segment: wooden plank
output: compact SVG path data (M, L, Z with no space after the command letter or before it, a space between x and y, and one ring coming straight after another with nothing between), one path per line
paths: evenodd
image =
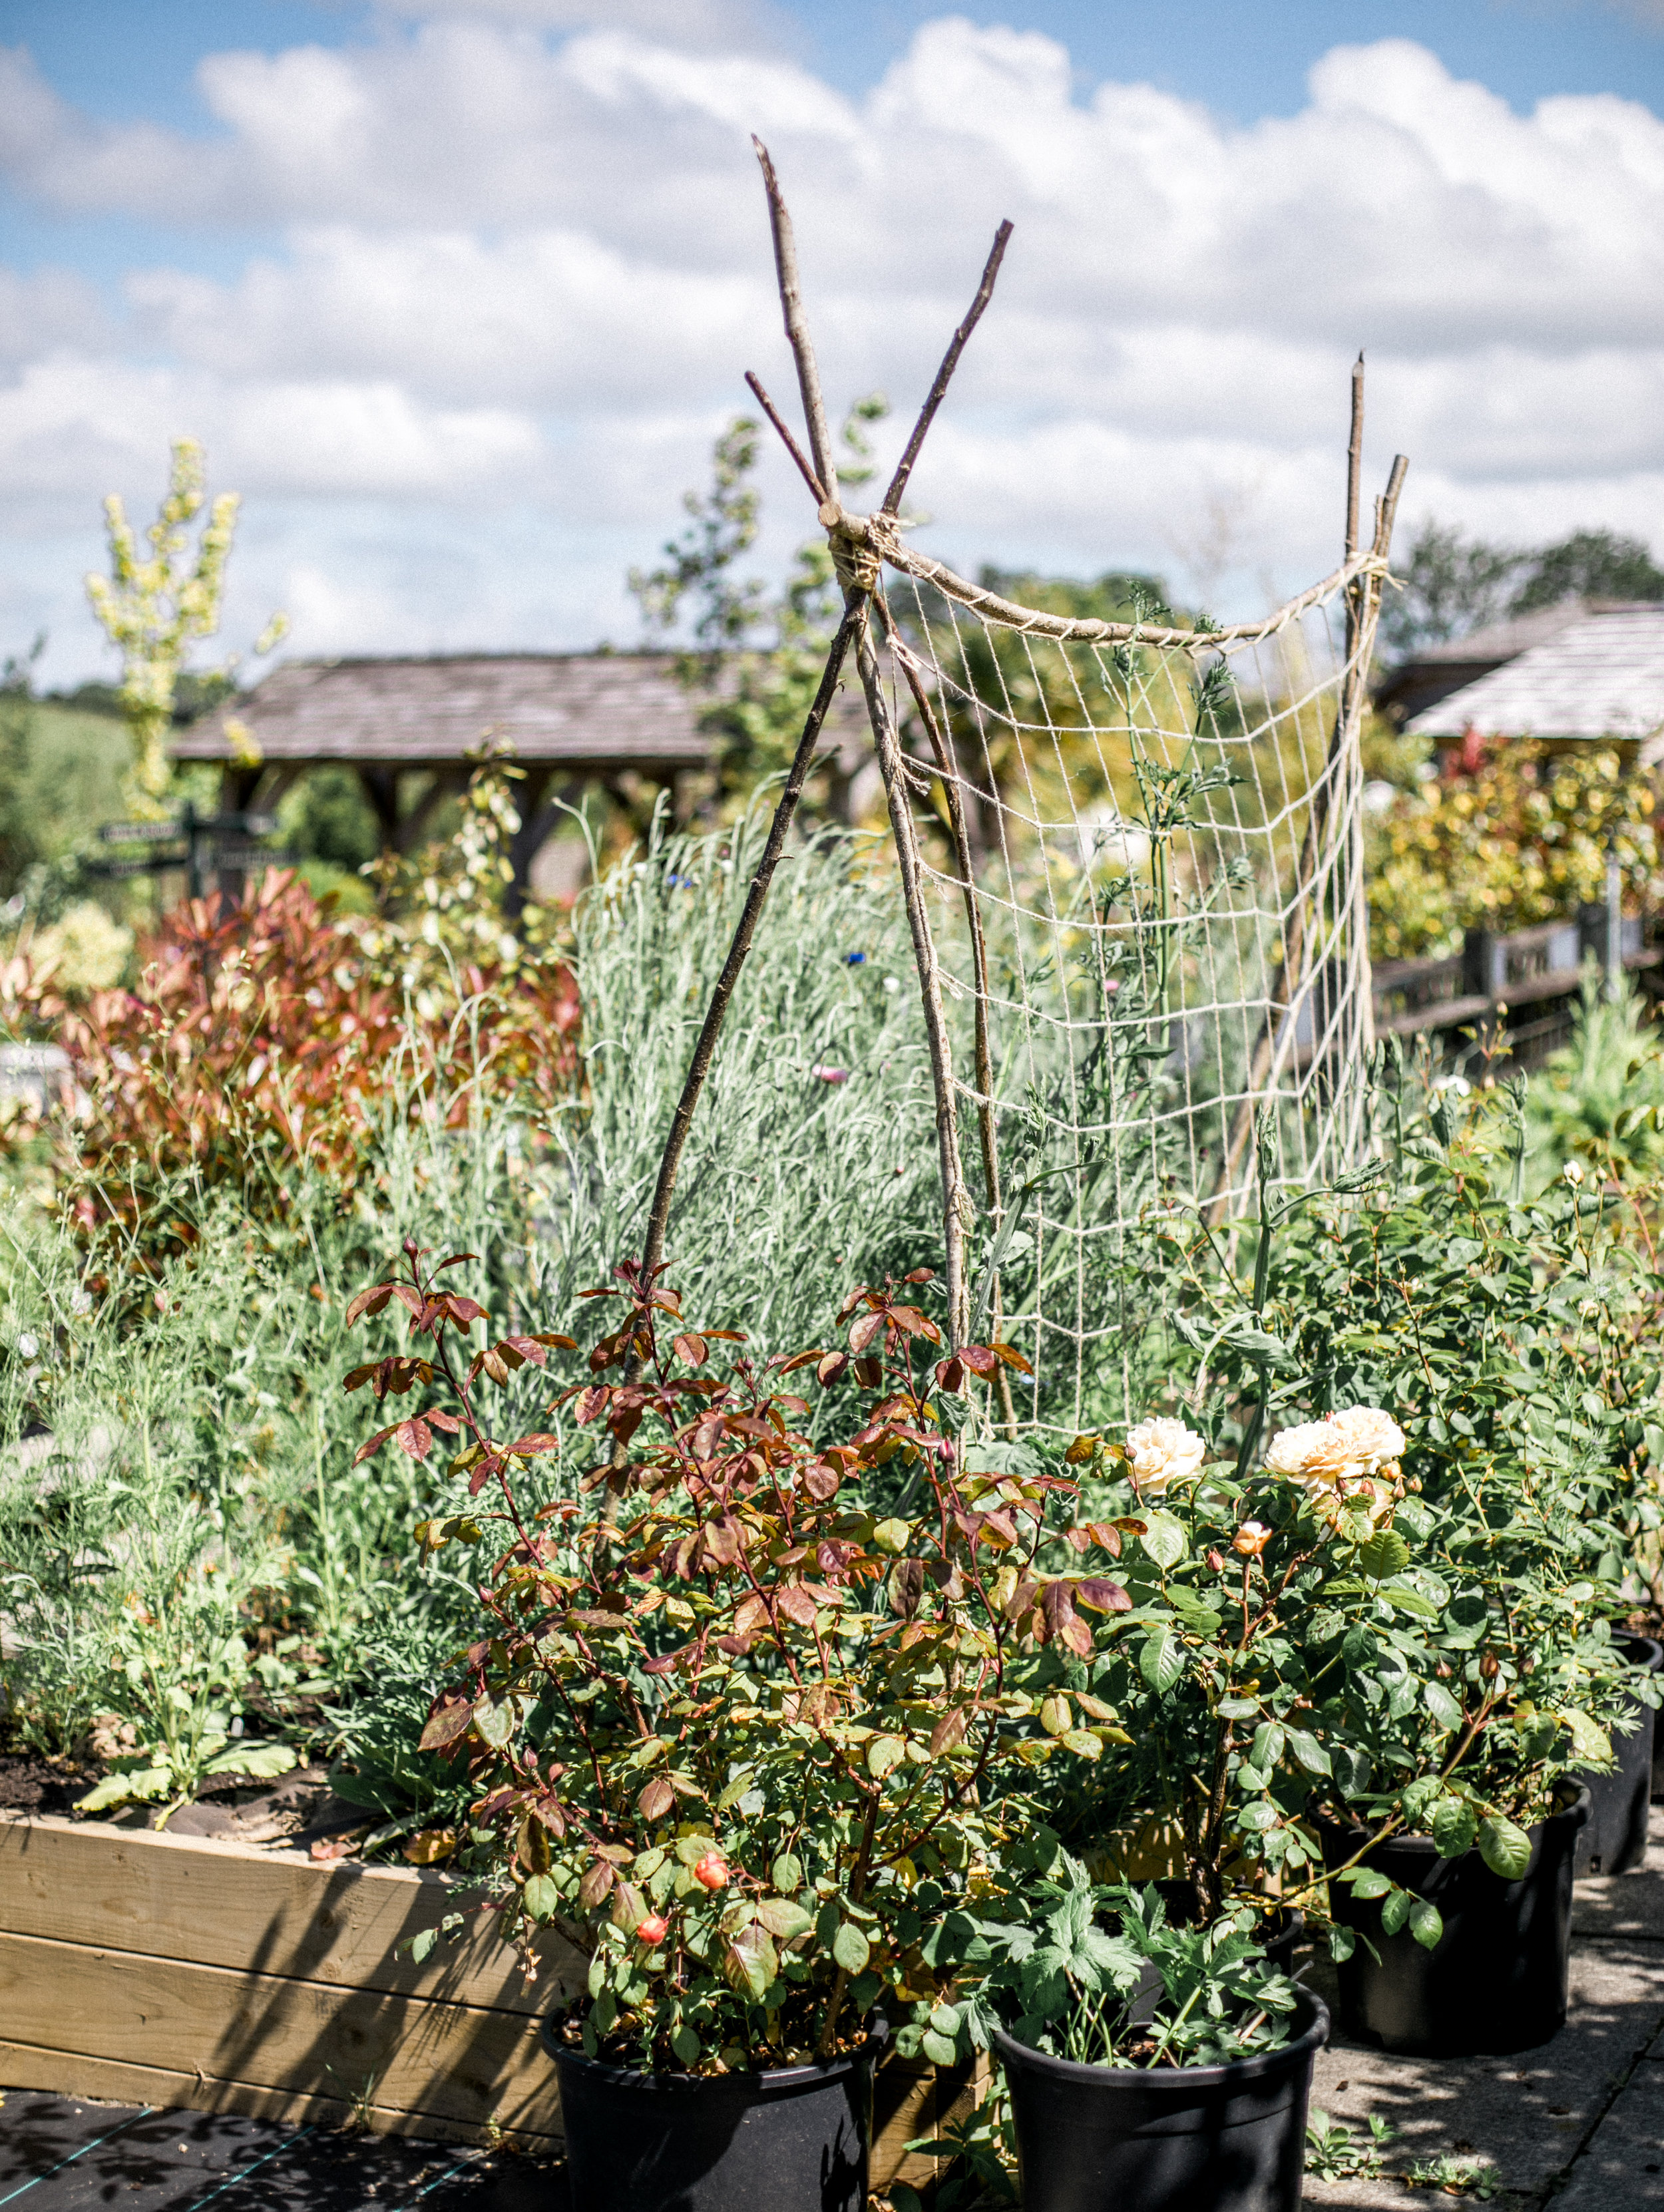
M155 2108L234 2113L250 2118L338 2128L356 2118L369 2132L468 2144L485 2141L540 2156L559 2152L564 2138L522 2129L485 2128L372 2104L356 2106L333 2097L297 2095L195 2073L101 2058L0 2039L0 2075L9 2087Z
M0 1935L0 2020L10 2041L55 2051L77 2047L88 2057L243 2083L292 2096L325 2096L350 2101L367 2095L387 2108L480 2126L489 2120L547 2134L558 2124L555 2076L527 2015L203 1966L27 1936Z
M434 1871L308 1861L297 1853L43 1817L0 1816L0 1931L355 1988L430 1997L530 2014L582 1984L582 1967L575 1953L557 1937L545 1939L539 1981L527 1990L514 1953L497 1936L494 1916L485 1916L463 1940L442 1942L422 1966L396 1955L397 1945L457 1906L455 1886Z

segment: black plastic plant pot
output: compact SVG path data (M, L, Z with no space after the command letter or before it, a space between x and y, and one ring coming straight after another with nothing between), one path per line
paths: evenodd
M887 2028L877 2022L861 2051L823 2063L807 2063L760 2073L710 2075L645 2073L594 2061L563 2045L554 2032L557 2014L543 2021L542 2041L558 2069L572 2212L861 2212L867 2202L875 2063L887 2038Z
M1649 1835L1649 1810L1655 1754L1655 1713L1638 1700L1630 1703L1639 1725L1628 1735L1614 1730L1612 1740L1617 1764L1612 1772L1584 1776L1591 1797L1591 1819L1578 1837L1574 1860L1574 1878L1619 1875L1633 1870L1644 1861ZM1664 1663L1664 1643L1622 1632L1613 1638L1635 1665L1654 1673Z
M1016 2135L1023 2212L1104 2212L1122 2205L1130 2212L1298 2212L1313 2065L1329 2033L1329 2015L1320 2000L1302 1991L1289 2044L1276 2051L1223 2065L1154 2069L1100 2067L1052 2057L995 2031L995 2049L1005 2069Z
M1340 2027L1352 2039L1397 2053L1443 2057L1511 2053L1545 2044L1566 2019L1573 1859L1578 1836L1588 1820L1589 1792L1580 1787L1555 1814L1529 1831L1532 1854L1524 1875L1510 1882L1490 1870L1476 1848L1454 1859L1441 1858L1430 1837L1395 1836L1374 1847L1365 1862L1405 1889L1435 1904L1442 1917L1443 1935L1430 1951L1406 1927L1389 1936L1381 1925L1381 1900L1360 1900L1344 1882L1330 1886L1334 1919L1358 1934L1353 1954L1338 1966ZM1363 1843L1364 1830L1318 1818L1326 1867L1342 1866Z

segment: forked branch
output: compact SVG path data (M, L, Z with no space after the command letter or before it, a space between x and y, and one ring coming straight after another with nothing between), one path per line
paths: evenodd
M815 472L827 499L837 499L837 476L814 354L802 307L792 224L769 153L759 138L753 140L762 168L769 206L778 285L786 334L794 355Z

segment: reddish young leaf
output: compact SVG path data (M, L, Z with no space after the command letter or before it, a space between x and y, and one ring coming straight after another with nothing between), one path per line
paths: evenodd
M686 1366L696 1368L704 1364L709 1355L709 1347L704 1339L697 1334L688 1333L677 1335L674 1340L673 1350Z
M922 1337L932 1342L940 1342L941 1332L937 1325L915 1306L902 1304L892 1308L891 1321L908 1334Z
M471 1473L468 1488L470 1497L478 1497L488 1481L501 1472L504 1464L503 1460L495 1453L488 1453L475 1465Z
M354 1325L363 1316L378 1314L385 1308L393 1294L395 1286L383 1284L361 1292L350 1301L344 1318L348 1326Z
M1126 1590L1114 1582L1101 1578L1088 1578L1078 1583L1075 1592L1078 1601L1100 1613L1123 1612L1131 1609L1131 1600Z
M783 1376L802 1367L823 1361L827 1356L817 1349L804 1351L786 1358L772 1361L769 1364ZM832 1355L842 1359L842 1354Z
M533 1432L503 1446L505 1456L531 1456L558 1451L560 1447L560 1439L555 1435L546 1432Z
M969 1714L965 1707L958 1707L950 1711L937 1722L930 1740L930 1747L932 1756L937 1756L958 1745L963 1739L968 1724Z
M638 1796L637 1807L643 1818L652 1822L661 1820L675 1808L676 1796L669 1783L662 1776L655 1777L648 1783Z
M997 1342L990 1347L998 1358L1007 1364L1027 1375L1032 1375L1033 1371L1027 1359L1011 1346Z
M808 1590L800 1584L789 1584L781 1591L777 1601L777 1610L788 1618L806 1629L813 1629L817 1610L815 1601Z
M1122 1547L1119 1532L1113 1523L1094 1521L1084 1524L1087 1533L1096 1544L1110 1552L1112 1556L1119 1558Z
M850 1355L843 1351L835 1351L820 1357L817 1367L817 1379L822 1386L829 1386L841 1378L850 1365Z
M1072 1465L1081 1465L1091 1461L1100 1440L1096 1435L1080 1435L1076 1437L1065 1451L1064 1457L1066 1463Z
M394 1433L392 1426L383 1429L361 1444L355 1453L352 1463L356 1467L375 1452Z
M579 1900L586 1909L592 1911L599 1907L611 1893L618 1880L615 1869L603 1859L594 1859L579 1883Z
M419 1462L424 1460L433 1449L433 1435L426 1419L420 1416L415 1416L398 1425L393 1432L396 1443L411 1458Z
M923 1284L935 1279L935 1271L929 1267L921 1267L907 1273L903 1280L911 1284Z
M850 1351L856 1355L862 1354L886 1327L886 1316L882 1310L863 1314L852 1326L850 1334Z
M575 1409L575 1419L580 1425L588 1425L604 1411L613 1395L608 1386L597 1384L589 1386L579 1392Z
M473 1702L458 1692L444 1692L434 1705L418 1743L419 1751L438 1751L456 1741L466 1731L473 1717Z
M877 1389L881 1385L883 1376L881 1362L877 1358L869 1357L856 1360L854 1370L857 1382L865 1389Z
M946 1392L958 1394L963 1390L965 1374L965 1366L959 1354L936 1364L936 1373L939 1387Z
M840 1486L842 1476L838 1468L822 1460L812 1463L804 1470L803 1485L812 1498L821 1504L829 1502Z
M457 1417L443 1411L430 1410L425 1417L430 1425L453 1436L461 1433L461 1423Z
M994 1371L998 1363L995 1353L988 1347L978 1346L966 1346L960 1348L959 1357L967 1367L978 1375L986 1375Z

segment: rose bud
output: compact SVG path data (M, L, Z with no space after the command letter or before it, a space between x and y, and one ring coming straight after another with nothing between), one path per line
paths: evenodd
M726 1887L729 1879L729 1871L727 1863L719 1853L713 1851L706 1854L695 1866L693 1871L695 1879L710 1891L716 1892Z
M1493 1680L1499 1673L1499 1662L1493 1652L1486 1651L1480 1659L1478 1668L1480 1675L1486 1680Z
M1216 1573L1224 1571L1228 1564L1224 1557L1216 1549L1210 1547L1206 1555L1206 1561L1210 1570Z
M668 1930L668 1919L661 1914L655 1914L643 1918L636 1928L635 1933L637 1940L649 1948L655 1947L663 1941Z
M1246 1559L1259 1556L1270 1540L1273 1532L1271 1528L1250 1519L1240 1525L1233 1540L1233 1549Z

